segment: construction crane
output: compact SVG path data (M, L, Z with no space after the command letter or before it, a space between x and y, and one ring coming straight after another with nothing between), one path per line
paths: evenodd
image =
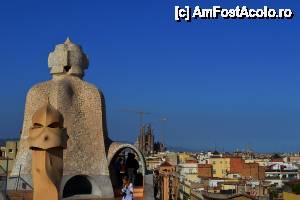
M119 110L122 112L127 112L134 113L139 115L140 124L140 128L142 127L144 122L143 122L145 114L146 115L151 115L151 114L150 112L140 111L132 110L128 109Z

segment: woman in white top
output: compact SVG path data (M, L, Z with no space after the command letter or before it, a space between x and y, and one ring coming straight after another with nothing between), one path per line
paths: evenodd
M133 184L131 183L130 182L128 178L129 177L124 177L123 180L122 196L122 200L133 200Z

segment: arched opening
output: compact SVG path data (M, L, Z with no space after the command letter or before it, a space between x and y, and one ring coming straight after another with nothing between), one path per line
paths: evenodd
M122 179L123 175L128 177L128 171L127 167L128 163L127 163L129 155L134 155L134 157L137 161L139 165L134 177L134 185L137 186L143 186L143 182L144 168L143 164L144 160L140 156L133 148L128 147L124 147L115 152L109 163L109 168L111 181L114 189L119 190L122 186ZM122 166L122 165L124 165L124 170Z
M67 181L63 190L63 198L70 197L76 195L88 194L92 194L92 185L91 183L86 176L80 175L76 175Z

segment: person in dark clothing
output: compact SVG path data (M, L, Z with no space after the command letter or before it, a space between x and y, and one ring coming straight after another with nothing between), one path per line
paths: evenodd
M114 169L117 181L118 186L121 186L122 184L122 179L120 175L120 167L122 160L123 159L119 157L119 159L118 157L114 164Z
M128 156L126 161L126 165L128 177L131 182L131 183L135 184L136 174L137 176L137 171L139 168L139 164L137 160L135 159L135 155L132 153L128 153Z
M126 174L127 169L126 171L126 166L125 161L123 158L120 162L120 177L122 181L125 176Z

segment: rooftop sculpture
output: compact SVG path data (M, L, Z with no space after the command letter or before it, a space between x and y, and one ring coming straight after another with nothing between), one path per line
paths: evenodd
M65 44L60 44L55 47L55 51L50 53L48 59L48 63L50 71L51 74L56 75L66 74L69 75L73 75L77 76L81 78L84 76L84 71L88 68L89 62L87 57L79 45L74 45L68 37L67 40L63 43Z
M18 155L11 176L12 177L21 175L21 179L32 185L32 175L31 171L32 167L31 160L35 158L35 152L29 149L37 146L47 152L49 146L36 143L32 140L29 142L34 130L32 126L32 117L38 114L40 109L48 109L52 112L60 113L63 118L63 125L59 123L59 128L65 127L69 138L67 142L67 148L63 152L63 173L59 189L62 197L66 197L78 194L78 190L85 190L81 193L89 193L104 198L110 198L114 196L112 178L111 163L115 155L125 148L130 148L142 159L141 166L143 174L145 173L145 165L142 154L132 145L123 143L113 142L108 136L106 124L105 102L103 93L93 85L84 81L83 78L89 63L86 55L80 46L73 43L68 38L64 43L56 46L54 51L49 54L48 60L50 72L53 75L51 80L35 85L29 90L26 99L23 127ZM54 141L53 147L64 147L63 142L58 139ZM11 188L15 187L14 179L8 184ZM83 186L78 189L78 185ZM47 123L42 125L46 127Z
M67 139L66 130L63 126L63 116L54 108L48 103L39 109L35 112L32 118L32 126L29 131L29 146L32 151L32 169L33 183L34 189L33 200L58 200L60 197L60 185L63 174L63 149L66 149Z

